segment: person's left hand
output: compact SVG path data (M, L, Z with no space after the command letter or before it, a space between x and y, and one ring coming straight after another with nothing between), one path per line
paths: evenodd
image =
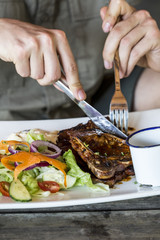
M111 69L116 49L119 47L120 67L120 78L125 77L129 75L132 71L136 64L142 67L147 67L159 72L160 72L160 30L159 30L156 22L147 11L143 10L137 11L132 7L124 0L111 0L109 6L101 8L101 17L103 21L102 27L104 32L109 32L108 36L106 40L103 52L104 64L106 69ZM118 23L116 23L119 16L123 19Z

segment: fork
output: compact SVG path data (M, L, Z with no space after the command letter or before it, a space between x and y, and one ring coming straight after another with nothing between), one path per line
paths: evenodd
M128 105L126 100L123 94L122 93L120 84L119 69L120 64L119 57L118 49L117 49L115 54L114 61L114 65L115 83L115 91L110 103L110 107L109 112L110 119L113 124L122 131L124 131L127 135L128 129Z

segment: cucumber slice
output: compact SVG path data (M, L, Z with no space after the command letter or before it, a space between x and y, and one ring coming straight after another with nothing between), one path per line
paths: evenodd
M31 196L27 189L19 179L15 180L13 180L13 181L10 185L9 191L10 197L16 201L24 202L28 202L32 200Z

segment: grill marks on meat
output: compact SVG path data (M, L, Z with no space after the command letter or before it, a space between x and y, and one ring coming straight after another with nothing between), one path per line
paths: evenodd
M106 179L110 178L114 175L117 170L121 171L124 170L124 166L121 164L117 164L116 160L112 161L107 159L107 157L94 153L92 150L87 147L83 143L80 139L76 137L72 137L70 141L72 146L74 150L76 150L82 159L87 163L88 167L97 178L102 179Z
M60 131L57 141L57 145L64 151L67 151L69 148L72 149L75 156L80 167L85 167L85 172L88 165L88 172L90 168L90 170L97 179L97 181L101 181L104 182L110 186L113 186L116 182L121 180L125 177L129 175L135 175L132 166L132 162L129 148L123 139L117 137L108 133L104 133L100 130L90 121L86 124L80 124L73 128Z
M108 133L102 133L97 134L97 130L96 132L90 131L86 131L82 134L77 132L77 133L74 134L81 139L81 141L85 143L93 152L98 153L103 156L106 156L106 161L116 161L120 164L122 164L126 167L130 166L132 163L129 148L128 146L123 139L116 137ZM70 139L72 138L73 134L70 133L71 137Z

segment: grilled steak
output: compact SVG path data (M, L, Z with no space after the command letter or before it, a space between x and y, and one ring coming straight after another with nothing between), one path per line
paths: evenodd
M131 157L129 148L123 139L117 137L107 133L104 133L99 129L90 121L86 124L80 124L73 128L60 131L57 141L57 145L64 151L68 150L69 148L73 150L75 156L78 163L83 170L88 171L90 170L95 177L106 182L110 182L110 186L117 181L129 175L133 175L134 171L133 170L127 171L132 165Z
M103 183L109 185L109 187L114 187L115 183L116 183L124 179L126 179L130 176L133 176L134 174L133 166L129 166L131 167L126 168L124 171L116 173L114 176L108 179L102 179L104 180L96 178L93 175L92 178L93 183L99 183L97 182Z
M73 149L78 152L78 153L83 160L87 163L88 167L97 178L102 179L106 179L111 177L114 176L115 172L124 170L124 166L121 164L117 164L117 162L115 160L111 161L112 160L108 160L106 156L102 156L96 153L95 153L84 144L83 143L80 139L76 137L72 137L70 141Z

